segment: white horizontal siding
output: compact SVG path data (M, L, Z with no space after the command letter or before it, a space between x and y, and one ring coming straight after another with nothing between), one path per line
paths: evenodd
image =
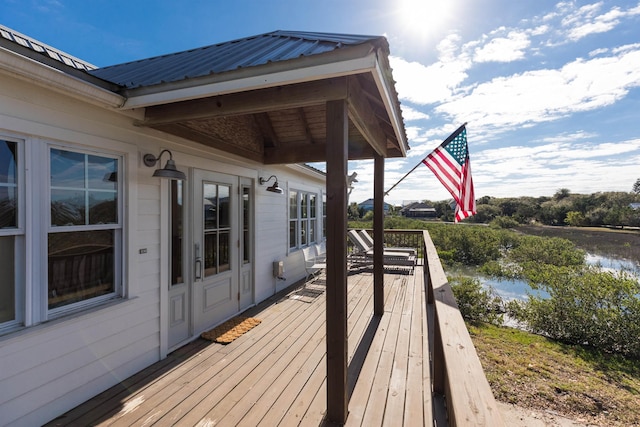
M41 425L158 360L163 353L163 314L167 288L161 284L167 242L162 243L163 197L161 181L152 177L153 169L142 165L141 156L146 153L158 154L162 148L170 148L180 170L188 173L189 168L199 168L254 179L255 223L255 303L260 302L281 289L294 283L305 276L300 250L288 254L288 194L269 194L258 182L258 176L277 175L281 186L321 193L322 184L297 170L284 167L272 167L268 172L233 156L212 153L210 149L134 125L134 120L142 117L138 111L123 114L98 108L31 85L0 73L0 131L23 139L55 142L65 145L118 153L124 156L126 169L125 233L125 298L0 337L0 425ZM272 273L272 262L284 260L286 282L276 280Z

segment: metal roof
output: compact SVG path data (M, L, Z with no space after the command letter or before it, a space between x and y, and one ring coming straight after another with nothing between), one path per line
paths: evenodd
M89 63L43 43L34 39L9 28L5 26L0 26L0 34L1 38L17 44L29 50L46 56L47 58L52 59L68 66L79 70L88 71L95 69L97 67Z
M89 72L94 76L120 85L128 89L181 81L225 72L334 51L344 46L350 46L370 42L378 43L388 49L386 38L379 36L373 36L304 32L275 31L272 32L194 49L96 69Z

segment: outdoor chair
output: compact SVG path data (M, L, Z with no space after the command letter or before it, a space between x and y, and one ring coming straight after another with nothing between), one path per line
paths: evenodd
M326 251L320 253L318 250L319 248L322 252L323 245L312 245L307 247L302 250L304 258L306 274L305 283L311 278L314 279L322 272L326 269Z
M384 246L384 251L399 252L405 252L415 256L417 252L415 248L407 247L388 247ZM365 230L361 229L359 233L363 241L369 248L371 250L373 249L374 243L372 236Z
M348 261L350 266L357 267L367 266L373 264L373 249L366 244L356 230L350 230L347 235L349 239L353 244L356 249L353 253L348 256ZM393 251L385 249L383 252L383 262L385 266L407 266L412 270L416 263L416 255L407 252L397 251Z

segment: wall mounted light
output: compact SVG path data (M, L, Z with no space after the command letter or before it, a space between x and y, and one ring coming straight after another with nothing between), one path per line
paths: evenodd
M160 161L162 155L166 152L168 153L170 157L167 161L165 167L161 169L157 168L153 174L154 177L166 178L174 180L186 180L186 175L182 172L176 169L175 161L172 158L172 153L166 149L161 151L157 157L151 154L145 154L143 158L144 164L148 167L154 167L156 163Z
M269 178L265 179L263 177L259 177L259 184L261 185L265 184L271 180L273 177L275 180L274 184L266 188L267 191L272 192L279 194L281 194L284 192L282 188L279 187L278 180L276 176L272 174Z

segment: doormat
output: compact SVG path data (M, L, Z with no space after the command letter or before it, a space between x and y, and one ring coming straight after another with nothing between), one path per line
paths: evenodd
M208 340L227 345L262 322L260 319L238 316L227 321L219 325L213 329L202 333L201 337Z

